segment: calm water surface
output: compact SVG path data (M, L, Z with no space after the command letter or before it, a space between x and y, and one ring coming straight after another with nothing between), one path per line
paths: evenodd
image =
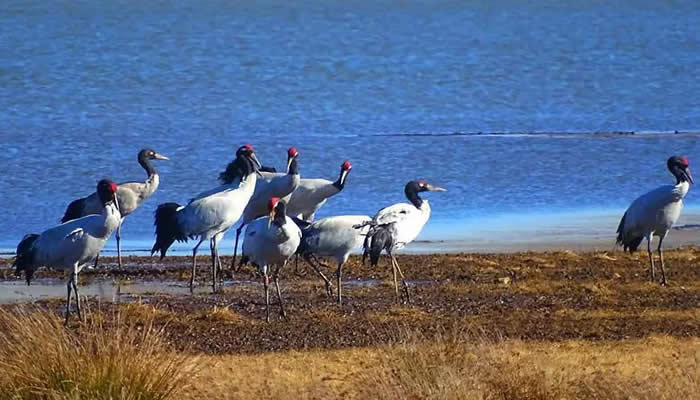
M700 136L670 132L700 131L699 40L700 5L693 1L637 1L608 3L593 1L418 1L232 1L60 1L8 0L0 14L0 161L0 249L11 249L26 232L43 230L57 222L70 200L91 193L97 180L105 175L119 181L144 178L135 158L140 147L151 146L173 160L156 164L163 185L150 201L126 220L123 232L126 248L147 248L152 244L152 213L159 202L184 200L217 184L214 179L243 141L253 143L264 163L282 168L287 146L299 148L302 176L334 178L343 159L351 160L354 166L345 191L329 202L319 215L373 213L384 205L403 200L402 187L409 179L424 177L450 191L429 196L435 213L422 239L468 238L482 231L497 238L533 225L572 221L582 228L613 232L616 224L579 224L588 215L619 215L636 195L671 180L664 162L674 152L700 162ZM593 135L603 131L666 132L661 134ZM700 208L694 189L686 200L691 211ZM457 133L510 132L505 135L453 135Z

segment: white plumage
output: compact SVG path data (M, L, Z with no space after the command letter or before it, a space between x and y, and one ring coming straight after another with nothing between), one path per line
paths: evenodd
M246 226L242 250L243 259L246 259L258 267L263 274L266 306L266 319L269 323L269 275L271 269L278 296L281 315L286 316L279 286L279 272L286 264L289 258L296 252L301 240L302 235L298 226L285 213L285 203L278 198L273 198L268 201L269 216L258 218Z
M236 229L236 238L234 244L234 253L232 261L232 268L234 270L239 238L245 225L267 213L267 205L270 198L277 197L287 202L291 194L297 187L300 181L297 158L299 154L296 148L292 147L287 150L287 173L267 172L261 172L261 177L258 181L253 195L243 213L240 226ZM220 174L219 178L221 182L228 183L239 181L240 177L235 171L231 170L229 165L225 171Z
M116 234L118 261L119 268L122 266L121 253L121 226L124 219L134 211L150 197L157 189L159 185L159 175L150 162L152 160L168 160L168 158L155 152L153 149L143 149L138 153L137 160L147 174L147 179L143 182L125 182L118 184L116 196L121 216L120 222ZM66 222L70 220L93 214L100 214L102 211L102 204L96 192L84 198L78 199L70 203L65 212L61 222ZM95 267L97 265L99 254L95 258Z
M69 273L67 283L66 323L70 312L71 288L75 291L77 310L80 318L82 319L79 294L77 284L77 276L85 263L95 258L103 248L108 238L120 223L120 214L115 202L116 184L107 180L103 180L98 183L97 192L102 204L102 209L99 215L90 215L80 218L71 220L49 229L38 235L34 234L27 235L19 244L17 250L17 257L14 263L17 273L24 271L29 285L33 271L42 266L65 270Z
M190 282L190 290L193 291L196 268L196 256L198 248L204 240L210 240L210 248L212 259L212 289L216 293L216 280L217 268L221 268L218 253L217 244L224 235L240 218L255 190L259 163L251 146L246 145L239 148L236 154L236 160L231 168L236 168L243 179L199 194L183 207L176 203L167 203L159 205L155 215L156 241L152 249L152 254L157 251L161 251L161 259L165 256L167 250L175 240L184 241L194 238L198 238L198 242L193 250L192 276Z
M410 203L398 203L380 210L369 224L370 228L365 239L363 259L369 254L371 264L376 266L382 251L386 251L392 261L392 268L397 301L400 300L397 279L397 272L401 277L407 301L410 302L408 286L398 263L393 253L412 241L419 235L423 227L430 217L431 209L428 201L419 197L417 193L427 191L445 191L445 189L433 186L422 180L408 182L405 187L404 192ZM358 224L356 228L361 229L366 224Z
M341 164L339 178L334 182L324 179L301 179L298 186L291 195L287 207L287 214L310 222L314 220L315 214L327 201L331 197L341 192L344 188L347 176L352 168L350 161L345 161Z
M372 218L365 215L345 215L325 218L302 227L302 242L298 251L304 258L321 277L325 281L327 293L332 296L331 283L314 262L324 266L315 256L320 256L333 258L337 264L336 276L337 280L337 303L342 305L342 269L350 254L362 246ZM355 225L361 225L361 229L354 229Z
M693 182L687 158L674 156L667 160L667 168L676 178L676 185L664 185L645 194L634 200L623 216L617 230L617 243L623 246L623 250L632 252L636 251L642 240L646 237L650 268L651 281L655 281L655 269L651 244L654 235L660 238L657 250L659 255L662 273L661 285L667 284L662 249L662 244L669 231L679 218L683 207L683 199L689 191L689 186Z

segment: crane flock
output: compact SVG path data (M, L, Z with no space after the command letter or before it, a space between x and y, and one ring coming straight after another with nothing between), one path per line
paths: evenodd
M218 292L218 277L222 268L217 245L229 229L238 224L231 268L234 273L239 237L245 227L240 264L250 263L257 267L262 276L266 308L266 321L270 319L269 285L271 276L276 288L281 317L286 316L279 283L280 273L292 256L297 255L304 259L323 280L329 297L333 297L333 284L322 271L326 266L317 257L329 257L336 262L336 302L342 304L342 270L351 253L363 248L362 262L368 257L372 266L376 266L383 251L387 254L391 264L397 303L401 301L398 280L400 276L405 303L410 303L409 286L394 253L417 238L432 214L430 204L419 193L447 191L422 179L408 181L403 190L408 203L397 203L381 209L374 215L338 215L314 221L316 212L333 196L342 191L352 167L349 161L342 162L337 180L300 178L299 152L294 146L287 150L286 172L275 172L274 168L262 166L252 146L246 144L238 148L233 159L219 176L220 185L197 195L183 205L173 202L159 204L154 214L155 241L150 254L160 253L161 260L175 241L184 242L194 240L190 291L194 291L198 248L206 239L210 243L212 292ZM31 282L35 270L43 266L65 270L67 288L66 323L70 314L71 292L75 294L78 317L82 316L76 276L87 262L96 261L108 238L116 230L118 263L121 268L120 229L125 217L131 214L157 190L161 179L149 161L169 159L150 149L143 149L138 154L138 161L148 175L144 182L126 182L118 185L107 179L99 180L95 193L69 203L60 224L38 234L27 234L19 243L13 265L17 274L24 273L27 284ZM664 185L637 198L624 213L617 230L617 243L626 251L635 252L646 237L651 281L657 280L651 244L654 236L659 236L658 253L662 276L660 284L667 285L667 277L663 257L662 242L680 215L684 199L693 181L687 157L672 156L666 166L676 179L675 185Z

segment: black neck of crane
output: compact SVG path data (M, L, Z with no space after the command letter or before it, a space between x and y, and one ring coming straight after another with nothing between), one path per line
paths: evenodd
M157 174L157 172L152 165L149 158L146 155L142 154L141 156L140 154L138 161L139 163L146 172L148 177L150 177L156 174Z
M418 194L418 189L416 184L412 181L407 184L405 188L405 194L407 198L415 207L419 208L423 205L423 200Z

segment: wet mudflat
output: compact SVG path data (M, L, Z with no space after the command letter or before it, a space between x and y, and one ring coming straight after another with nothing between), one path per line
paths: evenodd
M207 354L250 353L297 349L331 349L378 345L394 341L405 327L427 336L456 328L511 339L554 341L573 339L596 340L618 340L640 338L655 334L688 337L700 337L700 250L695 248L667 251L665 258L671 285L662 287L649 281L645 254L552 252L499 254L406 255L398 259L410 283L411 304L397 303L389 266L383 260L377 269L361 265L358 258L353 257L344 269L343 306L327 296L323 284L305 264L302 277L289 265L280 280L288 318L279 317L276 295L272 289L272 323L266 323L262 283L250 266L235 274L226 271L222 293L211 294L208 258L200 258L195 295L189 295L190 257L170 257L162 261L145 257L127 257L121 271L109 257L101 267L81 271L81 284L91 310L101 309L108 320L120 311L120 322L139 324L142 320L153 319L165 326L169 340L175 349ZM62 313L65 295L61 272L42 270L37 273L37 287L47 286L55 295L41 294L41 289L27 298L13 298L11 291L26 293L27 289L9 270L11 259L1 259L0 264L4 307L17 307L16 303L28 301ZM228 266L231 258L223 258L223 265ZM335 267L327 272L332 278Z

